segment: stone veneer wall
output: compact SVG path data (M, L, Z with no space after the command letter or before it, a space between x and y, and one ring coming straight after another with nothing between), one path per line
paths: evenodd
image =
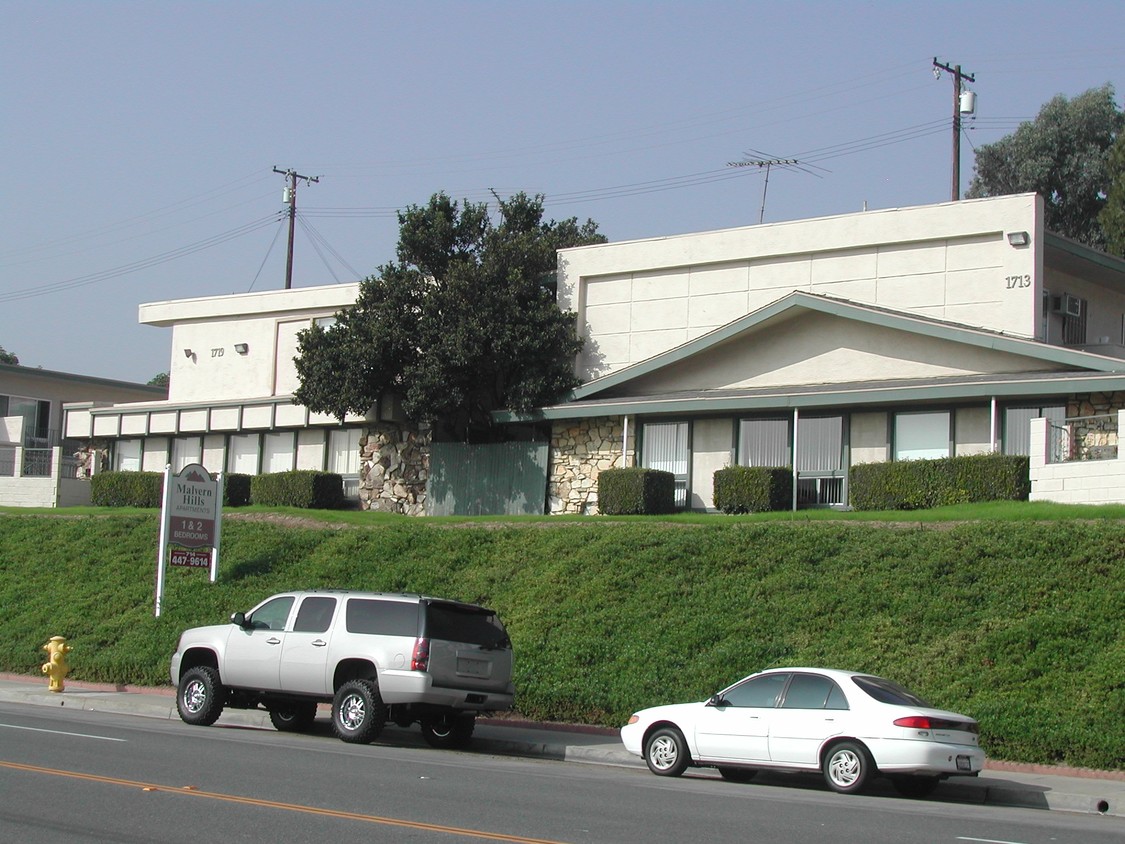
M430 431L388 424L379 424L369 428L360 438L360 505L363 510L371 510L417 516L425 514L426 490L430 467Z
M630 450L622 460L623 434L623 417L599 417L572 421L555 422L552 427L548 484L548 514L597 514L597 482L600 472L606 469L634 465L634 432L630 430Z
M1116 449L1119 442L1118 411L1125 408L1125 392L1077 394L1067 402L1067 419L1079 420L1071 424L1071 446L1073 453L1068 455L1069 459L1095 459L1099 452L1107 448Z

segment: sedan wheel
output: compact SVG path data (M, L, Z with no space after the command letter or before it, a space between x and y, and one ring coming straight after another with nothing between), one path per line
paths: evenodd
M842 742L831 747L825 756L823 766L823 773L828 786L839 793L857 793L863 790L871 779L875 767L869 753L863 745L855 742Z
M661 776L680 776L690 764L690 757L685 740L681 732L673 727L666 727L657 730L650 735L645 746L645 761L651 772Z

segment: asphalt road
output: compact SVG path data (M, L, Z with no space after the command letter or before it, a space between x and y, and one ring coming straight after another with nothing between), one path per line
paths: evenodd
M211 841L285 842L359 840L374 842L507 841L512 842L609 842L659 844L689 841L935 843L1000 842L1007 844L1119 844L1125 837L1122 818L904 799L884 794L844 796L825 791L813 777L806 783L736 785L704 773L668 780L638 769L432 750L412 731L389 729L371 746L348 745L330 737L325 723L311 736L238 726L195 728L176 722L97 712L47 708L0 702L0 842L188 842Z

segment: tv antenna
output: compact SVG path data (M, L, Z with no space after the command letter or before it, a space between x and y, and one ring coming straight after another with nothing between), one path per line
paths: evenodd
M775 166L789 168L803 163L796 159L782 158L760 157L734 162L728 162L729 167L745 167L754 166L765 169L765 176L760 213L759 223L764 222L764 213L770 170ZM750 153L758 153L751 149ZM803 170L805 168L797 167Z

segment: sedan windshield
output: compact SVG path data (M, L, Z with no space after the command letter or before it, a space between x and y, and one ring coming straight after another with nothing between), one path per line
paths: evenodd
M868 695L877 701L888 704L926 707L930 707L929 703L904 687L894 682L883 678L872 676L857 675L852 677L853 682Z

